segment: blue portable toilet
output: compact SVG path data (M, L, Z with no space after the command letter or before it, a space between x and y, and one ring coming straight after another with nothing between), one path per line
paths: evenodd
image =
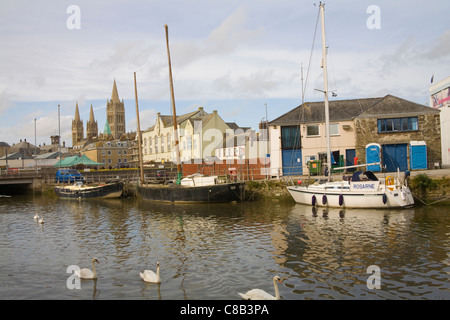
M366 145L366 162L367 164L372 163L379 163L381 158L380 156L381 152L381 148L380 144L375 143L371 143L371 144ZM381 165L379 164L377 165L371 165L367 166L367 170L369 170L375 172L380 172L381 170Z
M427 147L425 141L410 141L410 169L412 170L423 169L427 169Z

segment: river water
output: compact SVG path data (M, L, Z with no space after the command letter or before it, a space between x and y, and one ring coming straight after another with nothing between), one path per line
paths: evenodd
M20 195L0 199L0 299L78 299L223 300L241 299L237 294L258 287L274 295L273 278L276 274L285 279L279 287L282 300L368 299L372 300L387 299L449 299L450 247L450 208L443 206L423 207L401 210L323 210L286 202L262 201L245 203L189 205L160 204L132 199L102 200L66 200L40 195ZM79 280L73 276L73 266L92 268L90 260L97 257L98 280ZM161 285L144 283L138 274L145 269L153 270L159 260L162 281ZM36 212L43 215L45 223L41 226L33 218Z

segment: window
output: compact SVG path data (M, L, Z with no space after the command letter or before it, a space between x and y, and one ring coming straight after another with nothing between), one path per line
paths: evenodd
M299 149L301 146L300 134L300 130L299 126L287 126L281 128L281 137L282 149Z
M307 128L307 137L318 136L319 136L320 132L319 134L319 126L317 125L308 125Z
M339 135L339 124L330 124L330 136L337 135Z
M378 119L377 126L378 124L378 133L395 132L414 131L418 130L418 117L406 117L404 118Z
M171 151L171 144L170 135L168 132L167 137L167 151Z
M158 153L158 138L156 135L154 138L155 152L156 153Z

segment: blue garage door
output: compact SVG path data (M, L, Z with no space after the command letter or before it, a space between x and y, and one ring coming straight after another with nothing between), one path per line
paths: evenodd
M407 155L407 144L390 144L388 145L383 145L382 150L383 148L383 162L388 172L396 172L398 167L400 171L404 171L408 170Z
M293 149L289 150L282 150L282 159L283 175L301 175L302 173L302 160L301 149Z

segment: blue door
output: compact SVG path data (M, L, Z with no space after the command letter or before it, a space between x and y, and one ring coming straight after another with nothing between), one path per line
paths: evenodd
M381 157L380 154L381 150L381 146L379 144L375 143L371 143L366 146L366 162L367 164L372 163L376 163L381 161ZM376 172L380 172L381 170L381 166L379 165L369 165L371 166L367 166L367 170L373 171Z
M346 156L345 162L345 166L350 166L355 165L354 160L356 156L356 150L354 149L346 149L345 152L345 158ZM357 168L353 168L349 169L346 170L350 171L355 171L356 169Z
M407 155L407 144L391 144L387 145L383 145L382 149L383 153L383 164L385 165L388 172L396 172L398 167L400 171L404 171L408 170Z
M427 147L425 142L423 141L411 141L410 144L410 166L411 170L420 169L427 169Z
M290 149L286 150L282 150L282 159L283 175L301 175L302 173L302 156L301 149Z

